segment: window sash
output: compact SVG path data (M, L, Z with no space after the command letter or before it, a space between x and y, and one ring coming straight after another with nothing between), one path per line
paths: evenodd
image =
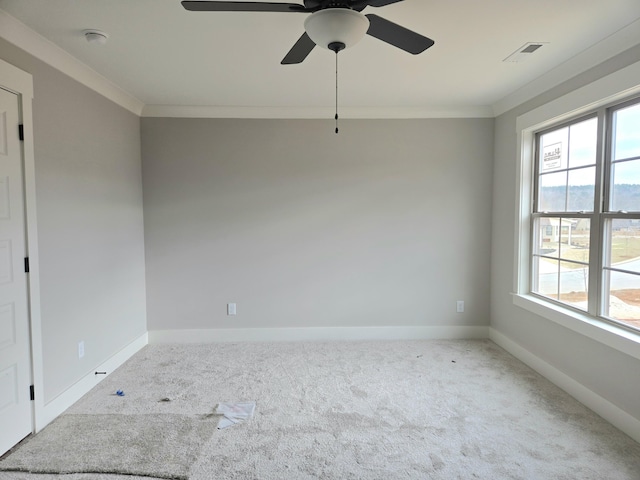
M586 312L590 315L638 332L640 328L616 319L609 316L610 281L612 274L640 276L640 272L635 271L629 272L622 268L612 265L609 256L611 250L609 242L612 237L611 225L615 219L640 220L640 205L637 211L611 211L614 175L613 170L617 165L640 160L640 155L613 160L614 140L614 121L616 112L634 105L640 105L640 98L635 98L618 104L605 106L591 112L535 132L534 137L532 192L530 216L529 261L529 293L552 303L581 312ZM592 211L568 211L569 204L570 188L569 173L586 167L582 166L572 167L569 157L571 137L567 133L566 162L561 168L547 172L541 172L541 158L542 138L547 134L567 128L585 122L591 119L597 119L597 132L595 162L595 185ZM588 219L590 228L589 239L589 262L577 262L562 258L560 253L555 257L547 257L538 251L541 221L546 218L557 219L561 225L564 219ZM586 289L587 301L586 310L561 299L562 283L561 262L583 263L588 280ZM563 171L567 176L564 209L560 211L540 211L540 187L543 176ZM558 293L554 299L540 292L539 262L541 258L550 258L558 264Z

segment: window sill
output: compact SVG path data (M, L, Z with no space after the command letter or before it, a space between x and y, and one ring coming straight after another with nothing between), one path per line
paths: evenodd
M583 313L576 312L567 308L551 304L532 295L520 294L513 294L513 304L528 311L612 348L640 360L640 334L625 329Z

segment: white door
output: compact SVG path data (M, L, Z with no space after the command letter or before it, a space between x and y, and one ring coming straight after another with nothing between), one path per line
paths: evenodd
M19 100L17 95L0 88L0 456L30 433L32 429L32 421L29 389L31 384L29 323L28 312L28 287L24 264L26 245L22 149L19 137Z

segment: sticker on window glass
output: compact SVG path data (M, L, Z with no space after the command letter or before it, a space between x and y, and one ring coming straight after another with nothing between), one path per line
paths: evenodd
M561 168L562 148L562 142L558 142L550 145L545 146L543 150L543 171L554 169Z

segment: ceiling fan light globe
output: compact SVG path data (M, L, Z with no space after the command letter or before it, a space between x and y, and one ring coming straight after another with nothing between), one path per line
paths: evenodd
M369 27L369 21L367 17L358 12L344 8L330 8L315 12L306 19L304 25L306 33L317 46L328 49L330 44L335 43L342 43L347 48L356 44L364 37Z

